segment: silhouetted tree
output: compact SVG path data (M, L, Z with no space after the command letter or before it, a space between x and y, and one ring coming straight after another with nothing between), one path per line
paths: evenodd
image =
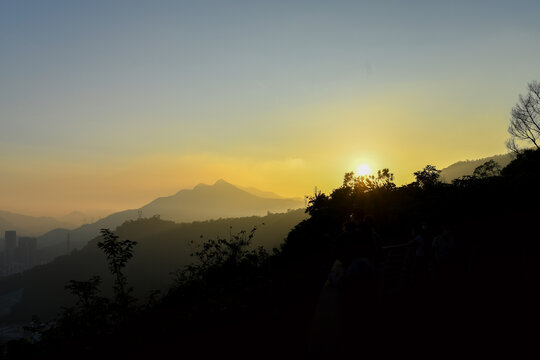
M67 338L96 334L106 329L110 322L109 309L110 303L108 299L101 296L99 288L102 279L98 276L95 276L86 281L82 281L70 280L69 284L64 287L77 297L76 307L65 307L61 313L58 320L57 326L52 328L51 332L45 333L45 337L52 337L60 335L60 337Z
M206 281L215 274L222 276L227 272L246 265L257 267L268 258L268 254L261 245L255 249L249 249L252 240L257 227L253 227L249 233L243 230L236 234L231 234L228 238L218 237L215 239L209 239L198 245L198 250L193 252L191 256L195 257L197 261L173 273L175 277L175 282L180 286L195 281L195 282ZM194 241L192 241L190 246L194 246Z
M101 283L101 278L98 276L94 276L87 281L82 281L70 280L69 284L65 286L65 289L70 291L74 295L78 297L76 304L78 306L85 311L89 311L88 310L105 303L103 298L98 294L100 293L99 286Z
M493 160L490 160L479 166L474 170L473 175L476 178L484 178L496 176L500 175L501 171L501 168L499 164Z
M124 311L134 302L134 298L129 294L132 292L132 288L127 286L127 278L123 271L124 268L128 260L132 258L133 254L133 247L138 243L130 240L124 240L120 241L118 236L108 229L101 229L101 233L104 240L98 243L97 246L105 252L109 265L109 269L114 278L114 286L115 302L118 307Z
M56 321L49 324L50 328L43 331L38 331L39 335L47 343L53 344L58 341L65 341L69 339L77 341L91 341L85 339L109 334L112 328L127 317L135 300L129 293L133 290L127 286L127 279L123 271L128 260L132 258L133 247L138 243L128 240L120 241L118 236L108 229L102 229L101 232L104 240L98 243L98 247L105 252L109 265L109 269L114 278L114 302L100 295L100 286L103 280L98 276L94 276L85 281L72 280L64 287L77 297L76 306L63 308Z
M395 183L393 182L394 178L394 174L390 172L388 168L381 169L383 170L378 170L376 175L355 176L353 172L349 172L344 175L343 186L341 187L348 189L352 193L365 193L371 191L380 189L391 190L395 189L396 187Z
M528 91L526 95L519 95L519 102L512 108L510 122L508 130L511 136L506 145L508 149L516 153L520 151L520 144L534 145L535 149L540 149L540 81L533 81L528 84Z
M428 188L434 186L440 182L440 176L441 170L436 169L436 167L431 165L426 165L425 169L415 172L414 174L416 178L416 183L422 188Z

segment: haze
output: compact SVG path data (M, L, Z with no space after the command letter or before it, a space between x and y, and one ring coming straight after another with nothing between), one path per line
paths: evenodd
M84 2L52 1L4 1L0 2L0 209L34 215L63 215L75 210L115 210L137 208L159 196L170 195L201 182L213 183L221 177L234 184L255 187L293 198L312 193L314 185L325 192L339 185L345 172L366 165L373 169L389 167L400 184L412 181L414 172L429 163L441 168L459 160L480 158L506 152L504 144L510 110L529 80L539 79L540 38L539 1L409 1L407 8L400 1L312 1L181 1L100 1Z

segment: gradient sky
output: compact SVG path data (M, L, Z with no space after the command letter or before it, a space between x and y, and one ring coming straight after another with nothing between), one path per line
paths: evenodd
M35 215L61 215L74 210L89 211L137 208L159 196L166 196L201 182L212 183L221 177L232 183L299 197L312 192L315 185L326 192L340 185L344 173L365 162L374 169L389 167L399 185L413 181L412 173L430 163L442 168L454 162L505 153L509 112L530 80L540 80L540 1L530 1L218 1L55 1L0 0L0 209Z

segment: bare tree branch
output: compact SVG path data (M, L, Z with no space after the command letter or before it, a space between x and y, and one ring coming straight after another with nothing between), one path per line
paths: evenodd
M539 143L540 139L540 81L533 81L528 84L528 94L518 96L519 101L511 110L510 124L508 130L511 137L506 143L507 148L513 152L519 152L520 144L528 144L540 149Z

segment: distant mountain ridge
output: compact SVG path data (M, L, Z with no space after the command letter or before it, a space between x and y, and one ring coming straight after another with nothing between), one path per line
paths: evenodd
M15 230L21 236L35 236L40 235L57 228L66 228L71 229L78 226L74 224L66 221L61 221L52 217L37 217L13 213L8 211L4 211L0 210L0 230L1 232L0 237L4 237L4 231L9 230Z
M112 214L93 223L83 225L73 230L63 229L56 229L37 238L39 247L53 247L57 250L47 252L47 258L42 260L49 261L56 256L66 253L69 233L69 249L81 248L90 240L99 235L100 229L105 228L113 229L128 220L134 220L141 216L147 218L155 216L180 223L185 222L202 221L214 219L265 215L269 212L275 213L284 212L290 209L297 209L303 207L302 200L281 198L265 198L254 195L231 184L222 179L211 185L199 184L192 189L181 190L175 194L170 196L157 198L139 209L130 209Z
M66 215L60 217L56 217L58 220L70 223L76 225L76 227L78 227L84 224L89 222L93 222L93 217L85 213L78 211L74 211Z
M189 190L182 190L171 196L158 198L144 206L140 209L145 216L159 214L162 218L179 222L187 222L205 220L223 217L236 217L256 215L264 215L268 212L283 212L289 209L294 209L302 207L302 202L292 199L277 199L258 196L250 193L221 179L212 185L200 184Z
M258 196L263 198L278 199L284 199L284 197L269 191L263 191L253 187L241 187L239 186L237 187L253 195Z
M453 164L441 170L441 179L445 182L449 183L453 180L466 175L472 175L475 169L486 162L492 160L496 162L503 168L510 163L513 159L514 154L508 153L509 154L496 155L489 157L479 159L475 160L470 160L460 161Z

